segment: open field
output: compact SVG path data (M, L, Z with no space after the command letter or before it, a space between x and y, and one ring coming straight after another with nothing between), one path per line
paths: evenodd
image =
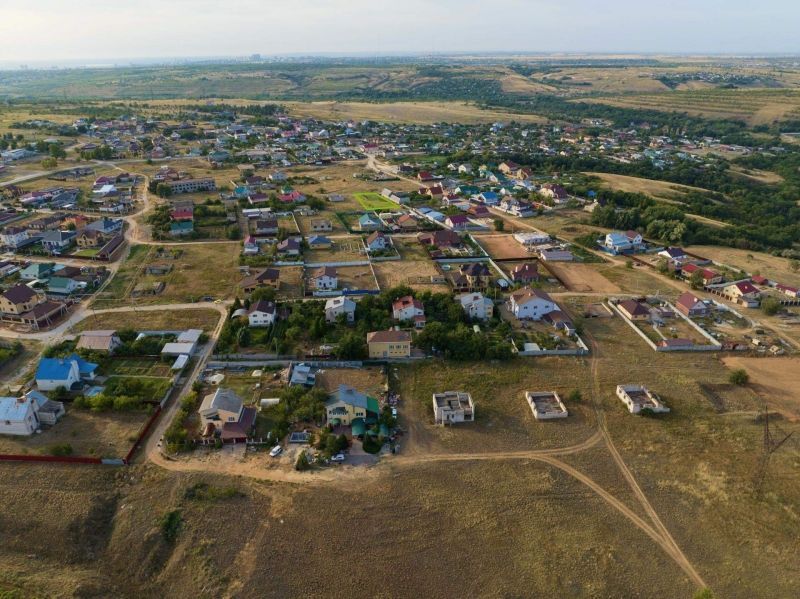
M646 266L633 266L632 268L622 265L611 266L607 265L591 266L596 269L612 284L617 285L620 291L626 293L632 293L649 296L654 295L676 297L688 290L688 286L678 281L659 277Z
M16 436L4 435L0 436L0 454L47 455L49 446L68 444L72 447L73 455L82 457L123 458L127 453L140 430L152 413L147 410L124 412L106 411L102 412L74 409L65 403L66 414L56 426L30 436Z
M354 196L364 209L372 211L392 210L398 207L395 203L376 193L356 193Z
M37 364L34 360L37 358L43 346L40 342L32 340L20 340L23 345L23 350L20 354L9 360L0 366L0 387L5 387L11 383L20 384L35 372L35 367Z
M340 238L333 240L330 249L323 249L307 250L304 255L306 263L311 264L340 262L367 261L366 251L360 238L358 237L351 237L349 238Z
M513 363L495 364L471 364L468 369L457 363L432 362L399 368L399 380L390 377L390 388L402 396L400 407L401 425L411 428L414 446L435 453L443 452L532 450L566 446L584 441L594 432L595 416L588 402L566 404L571 416L559 421L536 421L524 397L524 391L558 391L563 399L573 389L579 389L587 398L590 388L590 373L586 360L562 357L558 358L521 358ZM433 424L432 394L445 391L464 391L472 394L475 405L476 422L443 427Z
M378 286L373 276L369 264L362 266L356 266L336 267L339 289L360 290L377 290Z
M778 184L783 182L784 178L776 172L753 169L745 169L737 165L731 165L728 173L735 173L761 183L770 184Z
M711 118L725 118L744 121L749 125L770 124L775 120L783 120L795 117L800 109L800 91L785 89L714 90L682 91L654 94L636 94L586 99L584 101L627 107L668 111L686 112L690 115Z
M124 312L92 313L73 327L75 334L84 330L99 330L103 329L118 330L129 328L136 330L186 330L190 328L201 329L207 332L213 329L219 321L220 313L214 309L206 308L201 309L179 310L144 310Z
M295 267L288 267L284 266L279 268L280 274L280 287L276 294L279 299L298 299L303 297L304 293L304 281L303 277L304 271L303 267L299 266ZM241 292L239 295L243 295Z
M381 367L372 366L356 369L348 368L344 369L334 368L324 368L317 373L316 386L323 388L330 393L338 390L339 385L344 384L352 387L359 391L380 400L380 395L386 388L387 374L381 374Z
M419 291L429 290L433 292L449 292L449 287L445 284L433 284L415 283L418 277L427 278L440 275L435 266L434 262L430 260L402 260L400 261L390 261L374 263L373 267L381 289L385 289L402 285L408 285L412 288Z
M797 358L781 357L745 357L734 355L723 357L723 363L732 370L742 368L746 370L750 376L750 382L748 387L769 403L771 409L777 410L794 421L800 421L800 362Z
M547 263L546 267L563 281L568 291L581 292L614 293L621 291L619 287L604 276L595 268L586 264L576 263Z
M467 124L517 121L518 122L541 122L545 120L535 115L525 115L506 113L494 110L483 110L471 104L454 102L406 102L384 103L330 102L284 102L291 114L338 121L351 119L358 120L372 120L416 124L430 124L436 122L451 122L455 121Z
M708 191L701 188L681 185L669 182L653 180L630 176L604 173L586 173L601 179L603 186L613 190L631 193L642 193L658 199L673 200L678 197L689 191L698 191L705 194Z
M323 218L329 220L332 226L332 230L323 232L316 233L324 236L341 235L346 235L348 232L333 212L325 211L321 211L312 216L297 216L297 222L299 226L299 232L306 237L312 233L311 228L311 221L314 219ZM292 230L297 229L292 221Z
M515 240L511 234L504 235L485 235L475 236L476 241L480 244L490 257L496 259L517 258L524 259L528 258L532 255L526 253L524 246Z

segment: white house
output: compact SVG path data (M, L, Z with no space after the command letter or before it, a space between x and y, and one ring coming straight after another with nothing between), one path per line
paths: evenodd
M365 244L369 250L382 250L387 249L390 245L388 237L381 232L375 231L365 240Z
M529 287L525 287L510 295L509 308L518 319L527 319L540 320L544 315L559 309L557 305L547 293L539 289Z
M99 365L84 361L76 353L68 358L42 358L39 363L36 374L36 381L39 391L51 391L63 385L69 390L83 379L91 380L95 378L95 371Z
M493 316L494 304L490 298L484 296L480 293L468 293L456 297L455 300L460 303L462 307L470 318L474 318L482 320L488 320Z
M27 230L19 227L8 227L1 232L0 233L0 241L2 241L3 245L13 248L17 248L22 243L28 240Z
M338 280L335 267L320 267L314 271L311 278L317 290L332 290L337 288L338 284Z
M633 231L627 231L625 232L613 232L606 235L605 242L605 246L610 249L617 252L625 251L635 249L641 245L643 241L641 235Z
M521 244L526 245L539 245L550 242L551 237L546 233L538 231L534 232L519 232L514 234L515 240Z
M39 426L33 403L24 396L19 398L7 397L0 397L0 434L19 435L31 435Z
M331 323L336 322L337 316L340 314L345 314L347 322L354 322L356 305L354 301L342 296L339 297L331 298L326 301L325 309L326 317L326 322Z
M265 300L261 300L252 304L248 311L248 322L250 327L265 327L274 323L276 311L276 304Z
M424 308L422 302L413 298L412 296L405 296L395 301L392 306L393 312L393 319L399 321L411 321L418 316L424 316Z

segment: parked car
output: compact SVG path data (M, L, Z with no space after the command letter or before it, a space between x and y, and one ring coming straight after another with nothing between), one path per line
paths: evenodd
M392 415L393 417L397 417L398 413L396 408L392 408Z
M282 446L278 445L277 444L270 452L270 456L272 457L276 457L281 454L282 450L283 450Z
M333 456L332 455L331 461L336 462L344 462L345 460L345 455L341 453L338 454Z

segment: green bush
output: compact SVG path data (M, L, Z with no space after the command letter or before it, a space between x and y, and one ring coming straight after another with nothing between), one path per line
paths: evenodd
M305 450L300 452L300 453L297 459L295 467L297 471L304 471L310 469L310 464L307 457Z
M172 543L177 539L181 522L181 514L179 510L174 510L163 513L160 519L159 526L163 538L167 543Z
M729 376L729 383L739 386L745 386L749 382L750 378L748 373L743 369L736 369L731 372Z
M44 451L49 455L55 457L65 457L73 455L73 449L70 443L65 443L63 444L58 444L47 446Z

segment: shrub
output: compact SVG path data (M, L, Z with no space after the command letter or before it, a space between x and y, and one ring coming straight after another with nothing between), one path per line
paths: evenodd
M765 299L761 302L761 308L763 312L767 315L774 315L778 313L782 308L781 304L777 299L769 297Z
M749 382L750 378L748 373L743 369L736 369L731 372L729 376L729 383L739 386L745 386Z
M580 389L573 389L567 396L568 401L573 402L582 402L583 398Z
M68 443L61 444L51 445L45 448L46 453L51 456L58 457L64 457L69 456L73 454L73 450L72 445Z
M297 471L304 471L310 469L310 464L307 457L305 450L300 452L300 453L297 459L295 467Z
M163 513L160 519L159 526L163 540L169 543L173 543L177 538L179 532L181 521L181 515L179 510L173 510Z

